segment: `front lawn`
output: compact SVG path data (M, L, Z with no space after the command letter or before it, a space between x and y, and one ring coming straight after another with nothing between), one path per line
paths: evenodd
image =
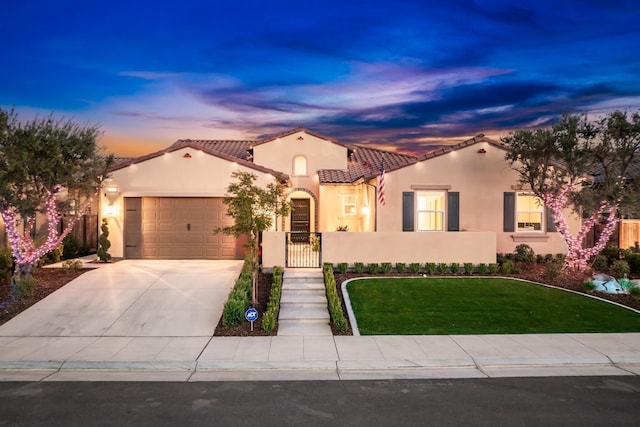
M377 278L355 280L346 285L360 333L364 335L411 335L466 334L621 332L640 332L640 314L618 306L581 295L516 280L500 278Z

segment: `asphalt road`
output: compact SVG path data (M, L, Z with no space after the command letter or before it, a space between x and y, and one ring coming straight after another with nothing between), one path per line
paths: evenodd
M638 425L640 418L640 376L618 377L578 377L436 380L261 382L156 383L152 382L80 382L0 383L0 426L211 426L444 426L456 425L493 426L543 426Z

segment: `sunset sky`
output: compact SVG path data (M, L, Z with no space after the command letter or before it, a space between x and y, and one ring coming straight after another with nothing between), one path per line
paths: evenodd
M386 0L228 1L111 0L107 2L28 0L4 2L0 10L0 108L16 108L20 119L53 115L100 125L104 133L100 143L120 155L142 154L166 147L177 139L250 139L302 126L339 140L420 153L427 143L457 142L479 133L497 137L514 129L548 124L564 112L602 114L615 109L640 109L640 2L609 0L522 1L504 0L390 1Z

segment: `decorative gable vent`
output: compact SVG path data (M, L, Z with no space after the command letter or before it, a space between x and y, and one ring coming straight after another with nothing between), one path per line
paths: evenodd
M187 153L183 155L183 158L188 158L186 159L191 158L192 158L191 154L189 153Z
M303 141L305 139L301 136L300 136L296 139L299 141Z

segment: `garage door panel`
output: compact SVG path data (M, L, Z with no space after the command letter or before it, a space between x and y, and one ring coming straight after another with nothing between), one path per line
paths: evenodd
M136 257L162 259L182 259L195 258L218 259L237 259L237 240L232 236L214 234L213 230L218 227L233 225L233 219L226 215L226 206L221 198L136 198L139 208L140 213L136 224L136 217L132 215L132 221L126 225L128 232L127 245L135 246L137 250L127 250L131 257Z

